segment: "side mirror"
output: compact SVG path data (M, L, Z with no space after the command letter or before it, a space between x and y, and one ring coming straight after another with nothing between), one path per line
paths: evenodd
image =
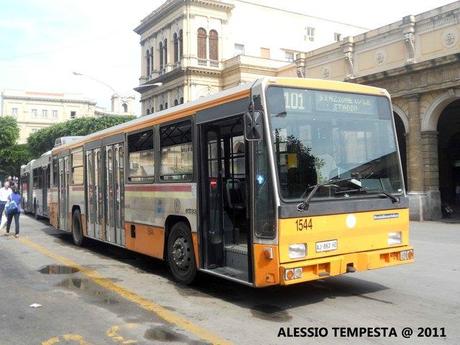
M263 112L259 111L246 112L244 119L245 121L245 134L246 140L251 141L255 141L262 140L263 134Z

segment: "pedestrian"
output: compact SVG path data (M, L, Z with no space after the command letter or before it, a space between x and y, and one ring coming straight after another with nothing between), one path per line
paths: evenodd
M18 238L19 236L19 218L21 211L21 196L18 189L15 187L13 187L12 192L8 198L8 202L5 207L5 209L7 216L7 226L5 235L9 235L10 228L13 217L15 222L15 237Z
M8 199L12 192L9 182L6 180L3 187L1 188L0 189L0 230L6 223L6 216L5 214L5 219L3 219L5 206L8 200Z

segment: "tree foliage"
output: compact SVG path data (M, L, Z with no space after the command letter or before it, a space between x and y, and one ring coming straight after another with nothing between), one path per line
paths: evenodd
M0 150L0 174L2 178L9 176L20 176L20 169L21 165L25 164L33 158L26 144L14 144L16 145L8 146Z
M37 157L53 148L56 139L65 136L84 136L125 122L136 118L132 116L104 116L97 118L89 117L83 118L79 118L56 124L52 126L38 130L30 135L27 141L28 143L29 149L33 157Z
M19 128L17 122L15 118L10 116L2 116L0 119L0 149L10 146L15 145L17 140L19 137Z
M20 145L16 144L19 137L19 128L15 118L7 116L0 117L0 179L10 175L13 176L19 176L21 165L27 163L31 158L31 156L27 145Z

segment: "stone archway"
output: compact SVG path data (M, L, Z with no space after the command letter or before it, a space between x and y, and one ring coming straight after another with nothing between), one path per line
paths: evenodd
M456 208L458 215L460 212L460 195L456 195L456 187L460 185L460 97L445 106L441 111L438 118L437 128L438 134L438 155L439 177L439 188L441 195L441 202Z
M422 119L421 126L421 132L432 131L437 131L438 122L442 113L447 106L458 99L460 99L460 89L450 89L439 96L432 101L430 105L427 109Z
M403 172L404 178L404 183L407 189L407 161L406 140L406 136L408 132L408 119L406 114L397 106L393 106L393 112L398 143Z

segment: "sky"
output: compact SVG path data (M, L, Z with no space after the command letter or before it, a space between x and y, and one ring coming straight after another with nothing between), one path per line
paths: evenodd
M133 30L141 20L159 6L164 0L32 0L0 0L0 90L13 89L37 91L78 93L97 102L101 106L110 108L111 89L102 83L108 84L120 95L133 95L139 101L139 96L133 89L139 82L141 57L140 52L139 37ZM372 29L400 20L403 16L420 13L453 2L442 0L388 0L384 1L366 0L323 0L319 1L303 0L283 0L283 5L292 10L308 14ZM280 0L249 0L276 7ZM75 76L72 72L81 73L89 77ZM140 106L136 101L136 112L140 113ZM94 79L102 81L98 83Z

